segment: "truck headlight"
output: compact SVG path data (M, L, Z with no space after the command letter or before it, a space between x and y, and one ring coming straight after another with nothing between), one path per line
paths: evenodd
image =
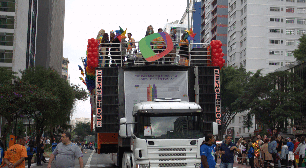
M136 168L149 168L150 167L149 164L138 164L137 163Z
M201 168L201 163L196 163L195 166L195 168Z

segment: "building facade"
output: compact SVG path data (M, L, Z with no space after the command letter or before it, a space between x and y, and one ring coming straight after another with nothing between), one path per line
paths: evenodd
M22 77L18 70L25 70L26 68L34 66L35 56L36 52L37 16L38 8L38 4L37 0L8 0L0 2L0 63L0 67L5 67L18 73L17 76Z
M293 51L298 47L300 35L306 34L306 5L305 0L258 0L254 1L240 0L229 0L228 5L229 16L228 23L228 57L227 64L233 66L243 66L248 71L255 72L259 69L262 69L262 73L265 74L272 72L281 67L294 62Z
M37 42L35 62L35 66L42 66L46 68L52 68L56 70L61 76L62 72L62 64L63 50L64 28L65 2L65 0L44 0L43 3L38 3L38 21L37 28L38 26L37 33Z
M228 0L202 0L201 2L202 10L201 19L202 17L201 32L201 41L205 43L209 43L213 40L220 40L222 43L222 48L224 55L223 59L227 60L227 44L228 14Z
M64 58L63 56L62 67L62 76L64 79L68 81L69 78L68 73L68 66L69 62L68 58Z

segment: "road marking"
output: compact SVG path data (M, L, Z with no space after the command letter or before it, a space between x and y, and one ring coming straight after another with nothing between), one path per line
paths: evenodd
M91 159L95 151L96 150L93 150L89 158L88 159L87 164L86 162L85 168L89 168L90 166Z

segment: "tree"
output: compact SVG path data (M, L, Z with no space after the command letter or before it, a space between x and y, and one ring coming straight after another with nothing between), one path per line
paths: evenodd
M250 109L250 114L255 115L256 119L264 128L264 129L268 128L272 129L276 128L280 131L286 131L287 126L292 123L288 122L288 119L292 121L298 119L301 115L300 110L300 106L301 102L305 100L305 92L302 83L302 79L293 73L286 71L281 71L270 73L263 77L258 71L251 79L248 85L247 90L238 103L245 109Z
M300 43L298 47L299 48L294 51L294 56L297 60L301 61L305 61L306 55L306 36L304 33L304 35L300 37L299 42L300 40Z
M81 141L83 141L86 136L89 135L94 135L93 131L92 133L91 130L90 123L78 123L77 122L76 127L73 131L76 136L77 134L78 139Z
M242 111L239 106L234 106L234 102L238 100L245 91L247 83L248 83L251 73L252 72L246 72L245 68L240 67L239 69L230 66L221 69L220 77L221 89L221 97L222 121L222 125L221 136L225 133L228 126L237 113L242 112Z
M0 85L7 84L11 84L13 79L17 79L17 77L15 76L17 73L12 71L5 67L0 67Z

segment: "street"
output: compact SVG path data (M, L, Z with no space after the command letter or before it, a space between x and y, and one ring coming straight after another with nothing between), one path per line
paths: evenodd
M84 168L109 168L116 167L111 159L111 154L98 154L93 150L89 150L88 148L87 153L84 153L83 156ZM34 164L32 164L31 168L47 168L48 163L41 163L44 165L40 166L37 166L35 162ZM75 167L78 168L79 166L79 162L76 158L75 163ZM52 167L55 167L54 161L53 160ZM46 158L47 161L50 158ZM27 168L28 166L26 165L25 167Z

